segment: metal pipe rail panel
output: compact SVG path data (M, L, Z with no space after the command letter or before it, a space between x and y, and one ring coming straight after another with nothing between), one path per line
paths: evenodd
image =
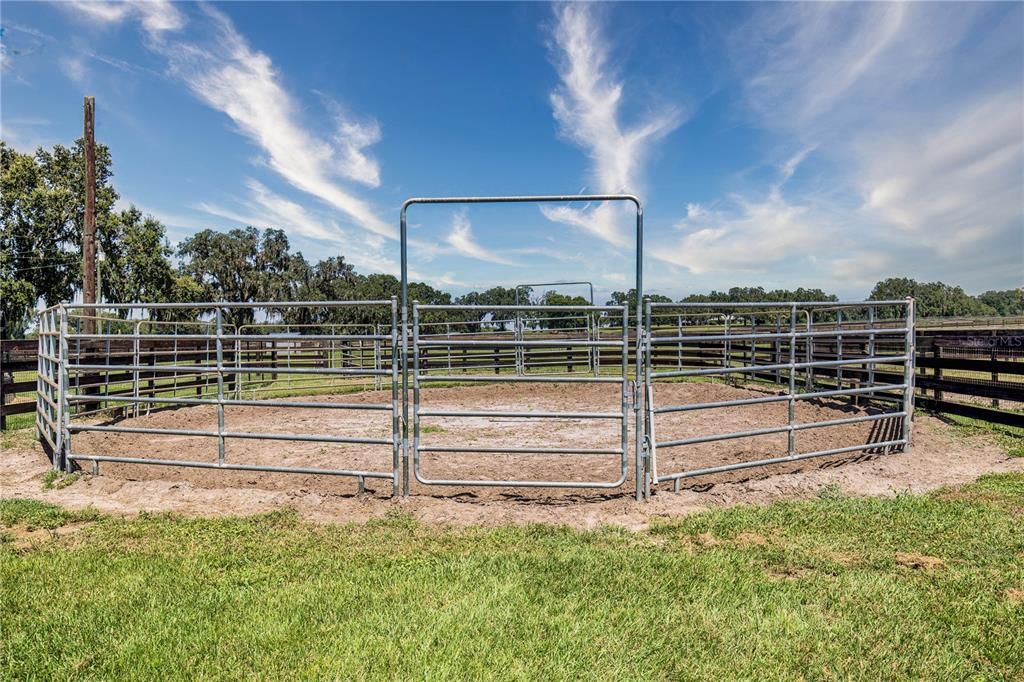
M422 368L423 351L440 347L460 348L469 345L494 346L500 342L491 341L472 342L458 339L443 340L432 337L429 341L422 338L420 318L421 310L436 310L440 306L423 306L414 301L412 307L412 358L411 369L413 394L412 409L412 472L416 482L425 485L507 486L516 487L617 488L625 482L629 470L628 451L629 392L628 363L621 364L618 376L570 376L546 374L534 375L429 375ZM621 408L619 412L560 412L496 410L460 410L426 409L422 407L422 384L433 381L484 381L498 383L611 383L619 386ZM541 419L599 419L620 421L620 441L617 448L526 447L460 444L456 445L432 445L421 442L421 419L425 417L485 417L522 420ZM619 476L613 480L581 480L577 481L431 478L423 472L422 454L460 453L480 455L529 455L618 457ZM517 353L531 347L603 346L619 348L625 357L630 341L626 326L619 341L565 340L554 342L524 340L521 336L515 340L502 342L502 346L514 348ZM588 314L608 306L557 306L557 309L570 309ZM621 306L612 308L628 318L628 308ZM444 306L445 310L464 310L472 307Z
M895 301L741 303L645 303L643 334L643 394L647 402L643 421L637 421L645 451L644 490L649 495L651 485L674 480L677 489L681 479L842 453L910 446L914 383L914 299ZM787 403L786 424L755 429L662 440L656 438L658 415L764 404ZM658 450L759 436L786 433L787 455L668 473L658 473ZM656 380L692 377L736 376L771 377L785 390L779 395L695 403L655 406ZM900 423L900 437L873 443L801 453L797 450L796 434L811 429L889 420ZM803 423L796 421L796 403L821 398L857 398L862 396L879 404L897 398L897 410ZM704 316L720 316L727 333L686 334L678 317L675 335L652 335L654 311L666 309L700 310ZM756 315L744 320L741 333L728 333L732 314L715 312L737 309L755 310L771 319L767 326L775 331L758 331ZM677 346L676 370L655 371L656 349L672 350L668 346ZM814 390L814 369L834 369L835 389ZM898 327L877 318L877 309L882 307L899 307ZM856 328L844 327L844 311L866 311L867 321L856 320ZM836 317L831 329L815 329L814 314L831 313ZM878 365L902 365L902 382L892 381L886 370L875 371ZM813 354L822 352L817 339L831 340L834 351L829 359L815 359ZM683 344L703 344L696 357L683 355ZM704 365L716 362L714 348L722 348L716 360L721 366L686 368L686 363ZM797 373L805 374L805 392L798 392ZM860 366L858 370L846 370L855 377L844 378L843 368ZM878 375L887 378L887 383L875 383ZM797 326L800 317L805 318L803 329ZM857 385L844 388L844 383L855 381ZM786 354L787 362L778 361Z
M355 477L361 493L366 478L389 479L395 496L401 493L402 434L399 390L402 354L397 296L387 301L326 301L290 303L78 304L57 307L52 315L60 316L59 349L43 348L43 336L39 343L48 356L58 358L59 379L40 371L39 386L52 390L51 382L57 385L55 400L59 408L57 437L45 439L55 442L55 463L69 470L74 462L107 462L344 476ZM337 436L329 434L260 432L227 429L224 409L236 406L390 412L390 437ZM226 458L225 442L232 439L290 441L391 447L390 471L371 471L333 467L292 467L233 462ZM336 333L280 334L240 334L223 320L224 312L233 309L263 309L271 316L293 308L333 308L354 306L384 308L390 311L390 333L381 333L379 324L352 325L341 334L344 325L329 322L306 325L302 328ZM73 451L71 435L91 432L199 437L217 440L217 461L171 460ZM155 326L153 335L142 332L143 326L165 322L141 319L116 320L134 327L134 332L81 334L69 326L70 311L109 309L143 313L153 310L200 310L213 317L210 321L173 323L180 330L198 324L210 328L211 334L166 334L166 327ZM243 386L244 377L299 377L294 384L306 389L341 385L321 382L329 378L374 379L382 389L382 379L390 377L390 402L378 403L243 398L243 394L289 390L293 386L258 388L267 381L259 379ZM71 422L73 408L75 418L123 407L125 416L139 416L140 408L197 406L206 405L216 407L216 428L182 429ZM109 360L112 343L120 344L114 354L132 361L121 364L82 362L87 344L106 349ZM142 341L168 345L171 350L142 352ZM179 343L206 342L206 349L179 349ZM367 334L346 333L353 327L366 327ZM197 364L181 364L181 358L195 359ZM196 391L196 397L179 395L181 391ZM76 354L69 352L69 341L75 344ZM40 430L49 422L39 417ZM148 357L153 364L139 362Z

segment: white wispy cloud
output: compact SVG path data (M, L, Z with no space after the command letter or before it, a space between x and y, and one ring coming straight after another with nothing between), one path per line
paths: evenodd
M591 161L590 180L593 189L599 193L640 192L643 167L654 143L680 126L684 118L679 108L669 108L649 112L641 119L631 124L622 122L623 82L610 62L610 46L593 5L582 3L556 5L552 49L561 84L549 95L553 113L562 135L585 151ZM541 208L548 219L584 229L615 245L625 245L628 240L622 229L622 212L608 203L596 207L579 209L565 206L546 206Z
M175 31L184 27L187 22L185 15L169 0L145 0L133 2L123 1L77 0L67 4L68 7L94 22L104 24L119 23L129 19L137 19L152 38L166 31Z
M955 257L963 248L1011 228L1024 229L1021 221L1024 210L1024 109L1020 91L1006 91L971 103L941 124L923 129L907 130L886 139L872 140L861 149L862 163L858 179L868 213L918 239L927 236L921 245L947 257Z
M684 267L693 274L717 272L766 272L786 261L806 262L816 249L833 237L834 225L813 206L790 202L784 197L783 188L812 149L806 147L788 159L778 168L780 179L771 186L766 197L754 199L740 195L730 195L727 209L711 208L692 202L687 206L687 213L675 226L683 235L675 241L664 239L651 251L655 259Z
M380 183L380 167L376 159L366 154L365 150L381 140L381 128L376 120L361 122L350 119L339 113L337 119L337 133L333 138L343 161L340 165L340 172L346 177L371 187L378 187Z
M61 70L68 79L76 83L82 83L86 78L88 74L88 70L83 60L78 57L66 57L60 59L58 63Z
M760 5L726 42L738 69L745 103L756 124L780 136L776 142L813 151L827 169L830 195L822 199L817 189L800 188L778 191L805 158L806 151L779 166L780 182L763 193L729 197L726 210L698 207L679 223L687 236L668 250L655 249L655 257L682 265L697 273L710 269L758 267L737 253L761 254L789 279L798 278L809 262L834 283L865 282L867 277L903 274L923 279L954 278L975 289L1019 284L1024 267L1024 110L1019 66L1022 56L1018 32L1005 28L1009 17L1021 18L1020 7L974 4L895 3L792 3ZM779 244L788 244L793 258L780 259Z
M340 148L311 134L299 121L298 108L290 95L281 84L281 79L269 56L251 48L226 16L210 7L204 6L204 12L215 27L215 37L204 47L181 43L167 43L160 48L170 61L171 72L185 83L201 100L230 117L242 133L259 145L267 155L266 164L295 187L320 199L347 215L361 227L384 236L395 238L396 228L381 219L366 201L343 188L332 176L339 175L373 185L380 182L375 163L370 165L362 151L372 138L363 126L357 126L357 139L353 140L345 136L342 128L334 138L345 140Z
M283 79L268 55L251 47L226 15L209 5L199 5L200 26L194 26L187 40L173 34L187 23L185 15L169 2L139 2L131 3L75 2L71 7L93 21L111 23L137 18L149 36L148 48L167 58L169 73L187 86L202 102L227 115L241 132L265 152L265 164L294 187L317 198L348 216L357 226L389 238L397 237L396 227L381 219L369 202L344 187L337 179L343 178L376 188L380 183L380 165L367 152L367 148L380 140L380 125L372 119L358 121L338 115L334 133L318 136L300 120L301 108L283 85Z
M251 178L245 182L249 191L246 196L234 200L235 208L227 207L215 202L199 202L194 208L209 215L228 221L227 227L253 226L260 229L273 228L282 229L292 236L338 245L348 261L361 270L398 275L399 264L392 254L394 250L389 241L379 235L361 233L357 237L338 226L336 222L317 212L311 211L300 204L275 192L261 183ZM321 257L318 252L313 258Z
M457 254L471 258L500 265L516 265L515 261L509 259L496 252L481 245L474 239L468 214L464 211L458 211L453 216L450 230L446 237L445 241Z

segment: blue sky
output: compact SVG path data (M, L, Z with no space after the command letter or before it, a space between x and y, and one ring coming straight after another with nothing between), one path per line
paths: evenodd
M645 200L645 288L674 296L730 286L816 287L859 298L881 277L896 275L961 284L971 292L1021 286L1024 275L1024 6L1019 3L809 4L454 4L4 2L0 13L3 28L0 115L3 138L18 149L69 142L81 134L82 95L97 97L97 137L112 148L116 186L125 205L132 203L165 222L174 241L202 228L280 227L310 260L341 253L362 272L397 272L398 207L407 196L633 191ZM632 218L614 206L415 207L410 214L412 275L454 292L529 281L592 280L601 298L633 281Z

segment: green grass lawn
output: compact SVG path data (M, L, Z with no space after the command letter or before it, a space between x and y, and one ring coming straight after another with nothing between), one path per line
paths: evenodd
M364 525L309 525L287 511L246 518L198 519L153 514L130 520L62 510L36 501L0 500L0 664L3 678L153 678L460 679L489 677L528 679L1022 679L1024 667L1024 475L992 475L964 488L884 499L823 495L819 500L727 509L658 522L647 532L612 529L584 532L550 526L450 529L420 525L402 513Z

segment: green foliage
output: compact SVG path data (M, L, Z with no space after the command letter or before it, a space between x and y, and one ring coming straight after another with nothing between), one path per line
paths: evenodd
M1019 679L1024 672L1024 537L1020 532L1024 476L1009 473L929 495L865 498L825 495L825 499L741 507L654 521L649 531L631 532L616 527L583 532L546 524L457 529L422 525L401 509L362 526L305 523L289 510L248 518L190 519L165 514L103 520L77 533L48 539L24 551L0 544L0 676L11 679L229 678L340 679ZM54 507L14 500L18 522L50 513L49 526L66 522ZM12 501L0 502L0 522L9 525Z
M636 289L632 288L627 292L617 291L613 291L609 300L606 301L605 305L614 305L616 306L627 305L631 315L635 311L637 302ZM645 294L645 298L655 303L665 303L672 302L672 299L666 296L658 294Z
M21 336L27 324L29 316L40 298L48 306L70 300L81 278L81 238L84 220L84 144L79 139L72 148L57 144L50 152L39 147L33 154L22 154L0 141L0 288L0 337ZM101 238L112 230L116 221L112 208L118 197L109 181L111 158L107 146L96 145L96 199L97 229Z
M70 510L48 503L29 499L7 498L0 498L0 525L5 527L22 526L28 530L41 529L54 529L70 523L92 521L99 518L98 512L94 509Z
M80 471L73 472L68 475L53 469L49 469L42 477L42 486L44 490L58 490L68 487L73 484L85 475Z
M133 206L117 214L109 229L99 236L105 258L100 267L101 296L103 300L121 302L164 302L177 300L178 289L182 284L169 259L173 253L167 241L164 226L152 216L145 216Z
M540 319L545 327L551 329L557 329L578 328L586 326L587 322L584 316L578 313L570 313L559 311L547 311L549 312L527 313L532 317ZM590 304L589 300L580 295L574 296L566 295L549 289L541 298L539 302L542 305L565 306L585 306Z
M262 232L252 227L225 232L203 230L182 241L177 252L182 260L180 271L198 283L205 300L237 302L284 301L289 299L289 274L292 264L287 235L280 229L267 229ZM225 322L238 326L254 323L255 316L252 308L233 308L225 315Z
M978 298L968 295L961 287L948 285L941 282L933 282L919 283L915 280L907 278L888 278L877 283L869 296L869 300L892 300L901 299L911 296L915 298L916 312L919 318L937 317L984 316L997 314L993 308ZM882 315L896 315L895 311L881 310Z
M1017 316L1024 315L1024 289L1019 288L999 291L993 290L985 292L977 297L980 302L993 310L995 315L1004 316Z

